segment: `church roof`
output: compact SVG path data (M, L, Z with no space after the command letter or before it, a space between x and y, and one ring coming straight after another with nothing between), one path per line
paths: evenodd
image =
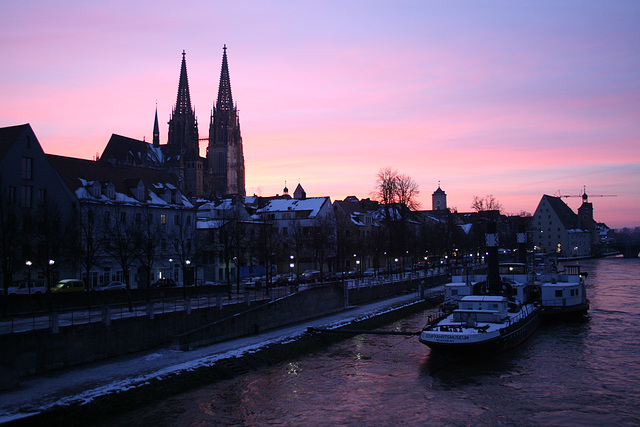
M162 165L163 161L163 155L161 149L156 149L149 143L115 134L112 135L101 157L101 161L110 161L111 158L120 164L128 164L138 166L151 166L158 167Z

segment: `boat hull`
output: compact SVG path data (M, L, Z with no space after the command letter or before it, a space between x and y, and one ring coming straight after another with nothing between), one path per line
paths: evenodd
M543 320L554 319L559 319L575 317L579 317L587 315L590 307L590 302L588 300L582 303L569 306L553 306L543 307L541 314Z
M465 357L470 356L475 356L503 351L510 349L522 343L534 332L540 323L540 309L536 308L526 317L515 323L505 327L494 333L480 333L468 334L456 332L445 333L425 330L421 333L419 340L424 344L430 347L433 352L455 356Z

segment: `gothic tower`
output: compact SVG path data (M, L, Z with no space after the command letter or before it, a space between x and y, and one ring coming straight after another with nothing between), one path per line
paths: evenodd
M203 194L203 183L204 161L199 154L199 137L197 119L191 105L187 73L185 54L183 49L181 68L176 105L173 110L169 124L169 129L167 147L167 163L178 179L182 191L188 196L198 196Z
M237 107L233 104L226 50L226 45L224 45L218 95L217 100L213 108L210 121L209 136L209 144L207 150L207 161L213 181L212 186L212 194L219 196L232 195L245 196L245 174L243 148Z
M196 117L191 105L186 65L185 52L183 50L181 69L178 90L176 105L174 106L169 125L168 144L171 157L177 158L179 155L180 161L187 159L193 159L199 157L199 137Z
M159 128L158 122L157 107L157 103L156 105L155 116L153 132L153 146L155 147L159 147L160 143Z

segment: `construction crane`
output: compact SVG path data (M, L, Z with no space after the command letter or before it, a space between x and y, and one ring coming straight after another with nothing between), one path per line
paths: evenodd
M586 194L586 184L583 188L583 193L579 195L562 195L559 190L556 192L556 196L559 197L567 198L574 197L580 197L585 198L585 196L590 197L617 197L617 195L598 195Z

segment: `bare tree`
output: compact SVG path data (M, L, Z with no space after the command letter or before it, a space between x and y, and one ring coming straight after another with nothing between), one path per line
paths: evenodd
M46 272L49 292L54 279L53 272L57 265L64 261L65 249L68 249L67 240L69 234L60 211L55 203L51 202L47 202L40 205L37 210L33 226L26 230L24 234L36 248L36 263L42 270Z
M131 287L129 278L131 269L135 262L140 256L141 239L140 238L140 224L128 217L127 214L133 214L118 206L114 210L105 212L103 242L105 252L113 257L122 269L123 275L123 280L126 286L127 299L129 303L130 310L132 309L131 300Z
M158 236L162 236L162 232L160 224L154 221L151 209L147 206L144 213L142 215L140 227L140 262L146 274L145 283L146 287L150 288L153 281L152 272L159 255L160 240ZM146 297L150 297L149 292Z
M191 211L181 211L176 214L173 227L171 231L167 236L170 243L179 262L178 263L182 272L183 280L183 286L186 287L189 277L185 277L185 273L189 270L189 266L194 255L195 249L195 221L192 221Z
M324 270L324 265L328 258L335 256L336 248L335 221L332 221L330 217L325 216L319 219L318 218L316 225L311 229L312 237L311 235L314 252L314 259L317 263L322 277Z
M500 202L492 195L487 195L483 197L473 196L473 200L471 206L472 209L477 212L483 211L494 210L502 211L503 208Z
M409 175L401 174L396 177L396 194L397 202L411 210L415 210L419 208L420 204L418 200L419 193L419 187L415 180L413 180Z
M405 206L410 209L417 209L420 205L418 199L419 193L419 187L415 180L408 175L399 173L388 166L379 170L377 175L376 186L372 196L385 206L396 203Z
M394 170L389 167L385 167L380 169L377 175L376 186L374 193L374 197L380 201L384 205L389 205L396 202L397 200L398 171Z
M20 228L20 223L15 206L14 200L11 200L8 194L1 194L2 198L0 201L0 268L2 271L2 282L4 291L3 295L7 295L17 264L16 246L19 242ZM6 313L6 308L7 298L4 299L3 313Z
M90 279L90 271L93 266L97 265L97 261L102 254L104 241L101 234L103 230L102 218L97 213L97 208L93 205L80 204L75 223L76 227L75 231L76 241L72 252L79 261L85 271L87 279L87 285L91 286Z

